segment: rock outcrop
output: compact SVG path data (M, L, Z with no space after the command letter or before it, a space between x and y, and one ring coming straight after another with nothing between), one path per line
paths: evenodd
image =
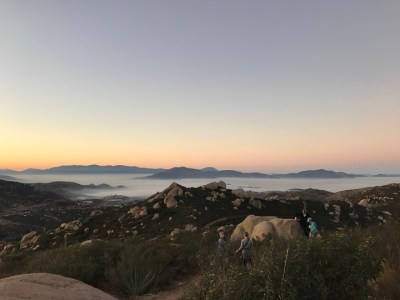
M212 182L205 185L203 187L207 189L213 190L222 189L226 189L226 184L225 182L221 180L222 181L216 182Z
M33 231L23 236L20 242L20 249L23 250L31 250L31 249L35 250L39 247L38 246L37 244L40 238L40 235L35 231Z
M58 275L43 273L33 273L31 274L24 274L0 279L0 299L5 300L33 299L48 300L115 300L117 299L95 288L80 281Z
M231 236L231 241L240 241L243 237L245 232L249 233L251 238L257 240L263 240L267 238L276 238L276 237L289 239L298 236L303 236L304 233L298 221L291 219L285 219L279 218L272 216L258 216L250 215L245 218L245 220L237 225Z
M244 190L240 188L241 189L236 189L232 190L232 194L236 196L238 198L242 199L246 197L247 196Z

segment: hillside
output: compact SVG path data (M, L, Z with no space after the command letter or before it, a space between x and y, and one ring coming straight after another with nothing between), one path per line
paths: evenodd
M31 185L42 191L53 192L68 198L74 198L82 196L87 192L91 192L99 190L112 190L116 188L105 183L97 185L93 184L83 185L73 182L55 181L56 182L44 183L35 183ZM123 188L123 186L118 186L117 188Z
M240 189L236 190L227 189L224 182L214 183L201 187L195 188L187 188L174 183L162 192L140 202L134 203L118 208L99 209L92 211L91 216L86 217L69 224L65 224L54 230L49 231L41 237L41 248L56 247L65 242L64 237L67 232L69 243L81 242L93 239L104 239L123 238L131 236L138 236L145 239L162 238L183 230L202 230L212 225L217 226L222 225L237 224L249 214L262 215L271 215L286 218L294 218L301 210L305 204L310 213L317 222L322 230L340 230L357 226L363 226L380 223L389 216L360 205L338 200L328 202L320 201L332 193L316 190L299 190L282 193L268 194L247 193Z
M332 193L326 191L311 189L299 189L282 192L246 192L241 189L233 190L227 189L223 181L211 183L201 187L189 188L173 183L163 191L145 200L117 207L105 206L103 201L93 202L90 206L84 203L68 200L54 193L39 190L31 185L3 181L1 184L2 222L8 226L7 232L3 231L3 238L9 240L29 231L35 229L40 237L40 248L56 247L65 242L64 237L68 234L68 244L93 239L109 239L137 236L147 239L167 237L175 230L202 230L209 226L237 224L249 214L260 215L271 215L284 218L294 218L305 205L322 230L341 230L353 227L379 223L398 216L400 185L396 184L365 189ZM382 205L364 205L360 200L367 196L373 199L385 199ZM390 194L396 196L388 202Z
M396 216L391 206L361 205L356 201L364 196L385 198L400 194L400 184L395 184L364 189L334 193L321 190L307 189L258 193L227 189L223 180L194 188L189 188L173 183L164 190L144 200L117 207L105 206L100 202L87 206L83 203L68 200L54 193L38 190L35 186L9 182L0 182L2 201L8 205L0 215L1 229L10 236L0 238L0 258L3 264L0 274L7 275L44 271L75 278L107 291L122 299L137 292L131 290L127 292L125 278L132 278L132 267L142 271L141 276L146 276L151 268L158 276L154 283L156 288L171 287L175 280L187 279L197 273L204 259L215 250L216 228L223 225L228 235L236 225L250 214L295 218L305 205L318 225L323 238L309 241L319 247L333 245L336 250L337 238L345 240L340 245L344 246L349 263L353 263L354 248L368 249L370 243L359 247L359 240L351 239L352 232L362 232L353 228L385 223ZM301 258L310 255L307 240L294 241L293 247L301 246ZM336 251L315 251L320 255L330 254L336 263ZM228 266L238 267L234 253L229 255L230 262ZM385 226L372 226L373 230L384 228L391 229L392 222ZM326 234L326 230L346 233L338 235ZM283 248L275 251L272 257L284 252ZM393 197L391 204L399 203L400 199ZM15 240L17 236L23 236L19 243ZM20 218L21 222L13 221L12 217ZM36 221L40 226L31 226ZM53 224L48 220L53 216ZM236 246L228 250L234 252ZM10 224L9 231L4 231ZM271 252L262 251L257 254Z
M0 240L9 241L15 241L20 239L22 235L33 230L44 232L50 229L58 226L65 221L70 221L83 216L87 214L92 207L86 202L73 201L58 194L53 191L40 190L36 185L0 180Z

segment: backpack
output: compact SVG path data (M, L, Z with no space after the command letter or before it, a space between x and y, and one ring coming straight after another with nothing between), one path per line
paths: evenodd
M314 222L311 222L310 227L310 231L313 233L317 233L318 231L317 225L316 222L312 221Z

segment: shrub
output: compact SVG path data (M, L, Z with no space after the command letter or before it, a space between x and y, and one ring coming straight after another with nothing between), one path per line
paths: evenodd
M233 253L215 254L204 267L204 276L198 288L186 296L189 299L366 299L369 293L368 280L376 278L380 271L381 261L373 252L374 239L355 239L352 235L335 234L326 238L309 240L302 238L290 241L278 240L256 244L255 249L260 255L254 255L254 267L248 271L238 264L233 262Z
M24 273L43 272L57 274L77 279L96 287L104 289L110 293L130 296L143 293L151 287L160 288L168 286L173 280L198 270L197 254L201 237L199 233L182 233L174 244L170 243L167 239L161 240L145 241L138 238L133 238L124 240L94 241L88 246L73 245L63 248L34 252L36 253L20 252L4 257L0 267L0 278Z

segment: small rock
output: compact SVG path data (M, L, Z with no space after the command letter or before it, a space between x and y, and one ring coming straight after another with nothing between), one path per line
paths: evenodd
M157 220L159 218L159 214L157 213L155 213L152 218L152 220Z
M160 208L160 204L158 203L157 203L153 205L153 209L159 209Z

